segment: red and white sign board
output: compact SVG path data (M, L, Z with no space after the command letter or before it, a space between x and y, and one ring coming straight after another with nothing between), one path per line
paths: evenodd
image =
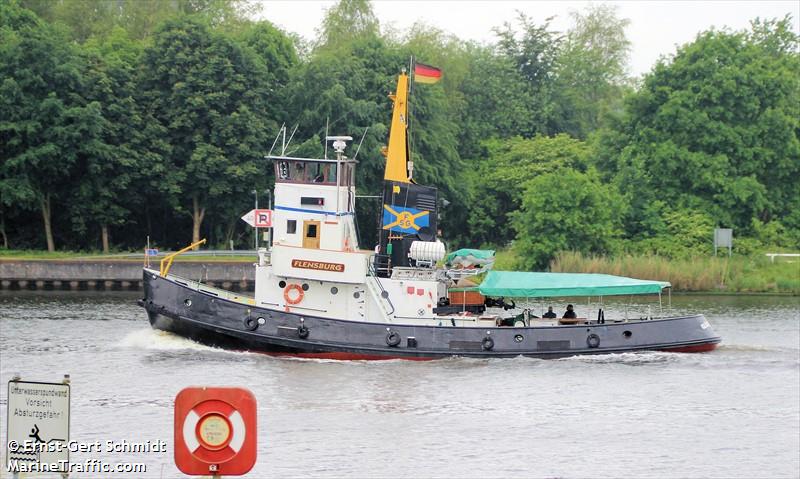
M251 226L259 228L267 228L272 227L272 210L266 209L254 209L245 214L241 219L248 223Z
M257 423L256 416L257 406L255 397L249 390L240 388L200 387L188 387L179 392L175 399L174 418L174 459L179 470L188 475L242 475L251 470L255 463L257 454Z

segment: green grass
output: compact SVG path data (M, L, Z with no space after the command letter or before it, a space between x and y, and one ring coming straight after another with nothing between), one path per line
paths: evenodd
M779 293L800 294L800 261L791 262L784 259L778 259L773 263L766 257L761 255L724 257L697 257L679 260L655 256L624 255L616 257L596 256L585 256L577 252L562 252L551 262L550 270L554 272L603 273L645 279L669 281L676 292L726 292L749 293ZM502 270L514 270L518 260L518 254L512 250L504 250L497 253L495 269Z
M79 252L61 251L51 252L35 250L10 250L0 249L0 260L38 260L42 261L53 260L90 260L94 261L99 260L142 262L144 257L138 252L107 254L96 252ZM248 255L180 255L175 258L173 262L234 262L251 263L257 261L257 254ZM162 254L151 258L151 262L157 263L166 256Z
M52 252L37 250L14 250L0 249L0 260L40 260L63 259L67 259L93 257L93 258L104 256L100 253L85 253L65 251L60 251Z

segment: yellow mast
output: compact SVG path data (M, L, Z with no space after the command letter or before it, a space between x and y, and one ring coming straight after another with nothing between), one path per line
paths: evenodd
M409 78L404 70L398 77L397 89L395 94L388 95L394 102L393 112L388 147L382 150L387 159L384 180L393 181L407 183L411 183L408 165L409 152L407 132L408 118L408 86Z

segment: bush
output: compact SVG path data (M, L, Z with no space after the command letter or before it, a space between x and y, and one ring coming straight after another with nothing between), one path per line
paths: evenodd
M554 172L540 175L527 183L521 209L511 215L516 234L515 249L519 255L519 266L523 269L545 269L556 253L563 250L576 250L592 253L611 253L616 245L615 238L620 235L624 200L615 188L601 184L595 172L583 173L570 168L564 168Z

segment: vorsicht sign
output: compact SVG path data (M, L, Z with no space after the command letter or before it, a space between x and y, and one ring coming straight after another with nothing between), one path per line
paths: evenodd
M8 382L7 435L7 470L31 470L57 472L67 472L69 467L69 449L70 385L63 383L49 383L12 380Z

